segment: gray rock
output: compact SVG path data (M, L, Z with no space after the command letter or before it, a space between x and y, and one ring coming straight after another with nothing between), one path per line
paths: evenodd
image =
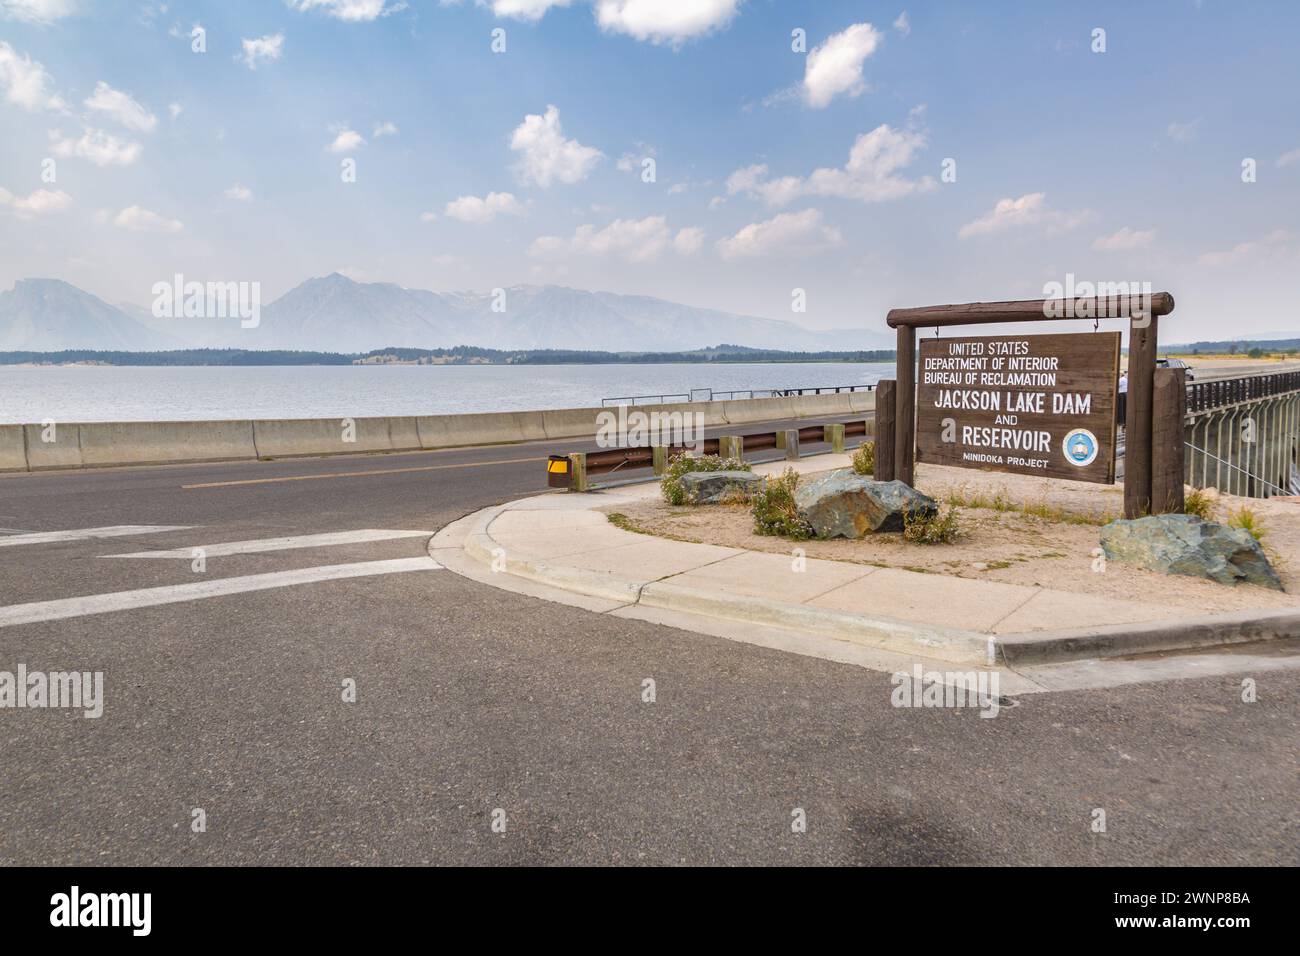
M1201 519L1193 515L1165 514L1130 520L1116 520L1102 528L1100 534L1101 545L1107 559L1169 574L1178 574L1209 579L1223 584L1234 584L1241 581L1281 591L1282 585L1259 544L1248 531Z
M798 486L795 491L795 502L802 516L820 537L862 538L868 532L903 531L904 515L910 512L929 515L937 514L938 506L934 500L898 480L883 482L855 474L851 469L840 469Z
M750 472L740 471L711 471L709 472L689 472L681 476L680 483L692 502L699 504L719 504L724 498L741 497L747 499L762 486L762 478Z

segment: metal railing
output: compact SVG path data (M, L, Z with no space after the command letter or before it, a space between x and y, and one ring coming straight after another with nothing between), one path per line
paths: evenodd
M1300 372L1279 373L1192 383L1187 386L1187 412L1194 413L1257 400L1300 390Z
M586 469L588 475L608 474L616 471L651 467L653 463L653 447L648 443L601 450L586 454ZM778 447L778 431L768 431L740 435L742 452L774 449ZM707 455L717 455L720 449L720 438L705 438L698 444L665 446L665 457L669 458L690 450ZM800 444L816 444L825 442L825 424L804 425L798 429ZM868 419L843 422L845 437L868 436Z
M612 405L663 404L682 402L747 400L780 397L798 397L809 395L836 394L875 390L875 384L856 384L852 385L763 389L745 389L718 391L708 388L692 389L690 393L674 393L606 398L602 399L602 407Z
M1288 495L1292 492L1263 477L1253 473L1190 442L1183 442L1188 448L1200 452L1209 458L1234 470L1284 495Z

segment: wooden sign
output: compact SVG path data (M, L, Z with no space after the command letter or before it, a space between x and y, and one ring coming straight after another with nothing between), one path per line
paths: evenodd
M1120 332L921 339L917 375L917 417L916 460L928 463L1113 484L1115 471L1116 407L1120 343Z

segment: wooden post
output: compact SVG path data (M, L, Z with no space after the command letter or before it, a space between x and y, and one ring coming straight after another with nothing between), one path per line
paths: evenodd
M577 492L585 492L589 490L588 485L586 459L586 453L573 453L569 456L571 464L570 491Z
M779 447L783 447L786 454L786 459L792 461L800 459L800 450L799 431L796 429L789 429L777 433L782 440Z
M893 477L910 486L914 484L915 418L916 414L915 403L916 386L915 373L915 329L910 325L900 325L897 330L896 373L896 394Z
M1126 408L1124 505L1126 518L1134 519L1152 512L1152 408L1157 336L1157 319L1154 314L1144 313L1133 316L1130 327L1128 378Z
M1155 369L1153 399L1152 469L1152 513L1183 513L1185 504L1184 498L1186 391L1184 369L1180 368Z
M722 436L719 440L719 457L726 459L738 459L743 460L743 440L741 436Z
M666 447L657 445L651 447L652 453L652 467L654 475L659 476L664 474L666 467Z
M832 452L838 454L844 453L844 424L829 424L823 426L823 440L832 445Z
M876 455L874 479L881 481L889 481L895 478L894 456L895 442L896 383L892 380L882 380L877 383L875 433Z

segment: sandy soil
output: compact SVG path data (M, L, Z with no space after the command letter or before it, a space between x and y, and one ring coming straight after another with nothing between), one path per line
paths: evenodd
M1246 585L1229 586L1183 577L1149 572L1110 562L1103 573L1094 572L1094 550L1099 548L1099 523L1122 513L1121 487L922 465L918 467L917 488L940 500L1001 502L1002 507L1060 509L1070 520L1055 520L1019 511L957 504L963 538L947 546L907 543L900 534L878 534L859 540L793 542L754 534L748 506L671 507L659 499L613 509L627 516L638 531L689 541L786 554L798 545L809 557L883 566L1054 589L1136 601L1178 602L1191 611L1212 612L1296 606L1300 597L1300 502L1268 501L1221 496L1216 499L1216 517L1223 521L1232 510L1244 506L1253 509L1265 528L1264 546L1288 593ZM1077 523L1087 515L1097 523Z

